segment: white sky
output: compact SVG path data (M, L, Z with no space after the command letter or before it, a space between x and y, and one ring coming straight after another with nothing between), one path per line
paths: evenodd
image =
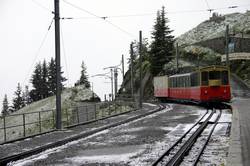
M61 25L65 48L65 55L62 46L61 63L63 67L64 74L69 80L66 86L72 86L80 76L80 66L83 59L87 67L87 71L90 76L96 74L107 72L103 70L104 67L116 65L120 63L121 55L125 54L125 61L129 56L129 45L132 40L137 39L139 30L143 30L143 37L150 38L156 14L150 15L134 17L118 17L108 18L107 20L133 35L127 34L118 29L101 19L94 18L88 14L71 6L60 0L61 13L61 17L92 17L88 19L61 20ZM23 87L28 84L35 64L31 65L33 61L37 62L54 57L54 23L38 55L37 54L40 45L46 33L53 16L50 12L31 0L0 0L0 53L1 57L0 66L0 101L2 101L5 93L7 95L10 103L19 81ZM205 10L208 8L205 0L106 0L67 0L71 3L100 16L128 15L150 13L154 13L164 5L167 12L194 10ZM170 13L166 15L170 20L169 25L172 30L174 30L173 35L177 36L189 30L197 25L201 22L209 18L210 12L184 12ZM208 4L210 8L222 8L235 5L244 6L236 9L218 10L219 13L245 12L250 6L249 0L207 0ZM110 93L110 81L101 77L90 78L90 82L94 82L94 90L99 96L103 98L104 94ZM53 0L34 0L51 11L53 10ZM119 84L122 82L120 78Z

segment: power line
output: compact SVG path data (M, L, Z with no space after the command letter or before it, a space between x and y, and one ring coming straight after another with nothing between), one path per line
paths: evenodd
M24 86L26 82L31 71L33 66L39 55L42 47L44 44L46 40L52 25L54 21L54 18L52 18L52 21L50 23L46 33L45 34L39 47L31 64L27 73L23 82L23 84Z
M45 10L51 12L53 15L54 13L55 12L51 10L45 6L35 0L32 0L33 4L34 3Z
M206 4L208 8L207 11L209 11L210 13L215 9L211 9L209 5L207 0L205 0Z
M88 17L63 17L60 19L66 19L64 20L71 19L101 19L99 18L106 20L109 18L123 18L136 17L140 17L156 15L156 12L151 12L153 13L140 13L136 14L118 15L109 15L100 17L100 16ZM212 10L210 11L223 10L229 10L237 8L241 8L250 6L250 4L247 4L243 5L234 5L226 7L217 8L211 9L209 5L207 5L208 7L208 9L200 10L186 10L174 11L164 12L167 14L177 14L194 13L199 13L206 12ZM79 8L78 6L77 8Z
M109 21L108 21L106 16L101 17L93 13L78 6L74 4L68 2L64 0L62 1L69 5L75 8L91 15L95 17L103 20L111 25L122 32L133 38L136 38L136 36L130 33L119 26L114 24L115 23L113 23ZM69 18L67 19L74 19L71 17ZM66 19L65 17L64 19Z
M65 0L63 0L63 2L77 9L85 12L95 17L100 18L102 18L93 13L80 7Z

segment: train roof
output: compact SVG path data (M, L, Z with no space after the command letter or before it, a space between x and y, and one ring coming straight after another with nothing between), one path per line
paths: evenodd
M228 70L230 69L226 66L212 65L213 66L208 66L199 68L198 71L201 70L199 71L210 70L216 70L214 69L221 70Z
M169 76L169 78L176 77L190 76L192 74L190 73L186 73L182 74L177 74Z
M223 70L228 70L230 69L226 66L213 65L211 66L201 67L198 69L192 72L181 74L177 74L169 76L168 76L169 78L174 77L191 76L190 75L195 72L205 71L216 70L223 71L221 70L225 71Z

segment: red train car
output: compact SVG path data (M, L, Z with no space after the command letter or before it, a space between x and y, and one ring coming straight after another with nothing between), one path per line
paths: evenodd
M169 76L164 76L154 77L154 94L156 98L163 99L178 100L191 101L203 103L212 102L229 102L231 99L231 90L229 80L229 71L227 67L223 66L210 66L206 67L203 67L193 72L184 74L180 74Z

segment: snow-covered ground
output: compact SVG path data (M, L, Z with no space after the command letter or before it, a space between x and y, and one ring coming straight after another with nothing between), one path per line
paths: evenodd
M186 131L207 111L205 110L195 109L191 106L173 106L176 111L169 111L170 109L165 110L129 123L118 127L103 131L102 133L98 133L89 137L73 142L57 148L52 149L26 159L18 161L9 165L79 165L101 165L99 164L108 165L151 165L153 161L181 136Z

